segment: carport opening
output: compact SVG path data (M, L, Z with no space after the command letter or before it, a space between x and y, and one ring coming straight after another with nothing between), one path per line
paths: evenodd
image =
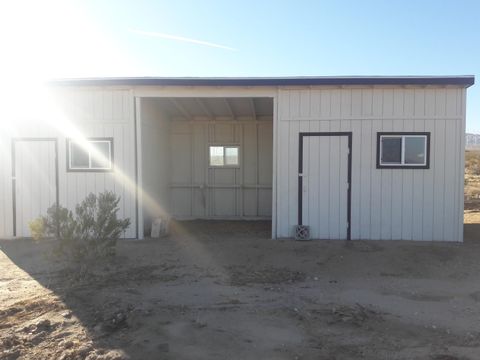
M143 191L143 220L145 236L149 236L153 219L167 216L177 220L271 220L272 212L273 126L273 99L260 97L223 98L219 97L177 98L141 98L139 113L141 161L141 183Z

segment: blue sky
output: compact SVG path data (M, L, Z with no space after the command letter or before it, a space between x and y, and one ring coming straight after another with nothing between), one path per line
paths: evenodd
M40 77L115 76L287 76L314 75L318 76L371 75L480 75L480 1L419 0L311 1L220 1L216 0L188 1L110 1L90 0L52 1L46 0L41 2L11 2L2 12L0 20L3 24L2 37L9 37L6 42L14 54L22 54L21 59L12 57L11 64L25 76L35 72ZM469 89L467 104L467 131L480 132L480 84ZM24 11L27 5L32 10L29 18ZM31 68L32 54L35 60L35 68Z

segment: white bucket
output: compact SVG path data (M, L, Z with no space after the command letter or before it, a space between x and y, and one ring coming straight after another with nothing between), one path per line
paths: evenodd
M170 218L162 218L160 217L153 220L151 230L151 238L159 238L167 236L169 232L169 224Z

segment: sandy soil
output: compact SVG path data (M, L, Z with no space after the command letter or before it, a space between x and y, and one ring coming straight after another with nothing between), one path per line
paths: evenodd
M467 224L480 224L480 199L473 199L471 200L465 201L464 219L464 223Z
M124 241L120 243L117 260L82 281L73 281L49 255L52 242L35 243L29 240L0 241L0 359L341 359L425 359L444 360L480 358L480 243L480 225L466 225L466 243L452 243L333 241L302 242L269 240L269 222L186 222L177 225L169 238L143 241Z

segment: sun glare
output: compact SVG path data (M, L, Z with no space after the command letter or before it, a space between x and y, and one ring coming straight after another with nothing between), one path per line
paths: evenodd
M1 72L3 84L0 91L0 96L5 104L3 119L0 123L0 151L7 153L11 145L10 139L16 137L60 137L72 139L86 149L98 160L102 162L108 160L86 140L92 134L85 134L68 111L68 101L61 93L47 84L49 80L59 78L125 76L135 71L134 63L129 57L95 22L89 15L81 2L53 0L54 1L10 1L0 5L0 28L2 45L8 55L2 58ZM114 178L115 182L122 184L128 192L142 197L144 206L164 215L164 209L148 194L138 187L135 181L119 165L115 164Z

